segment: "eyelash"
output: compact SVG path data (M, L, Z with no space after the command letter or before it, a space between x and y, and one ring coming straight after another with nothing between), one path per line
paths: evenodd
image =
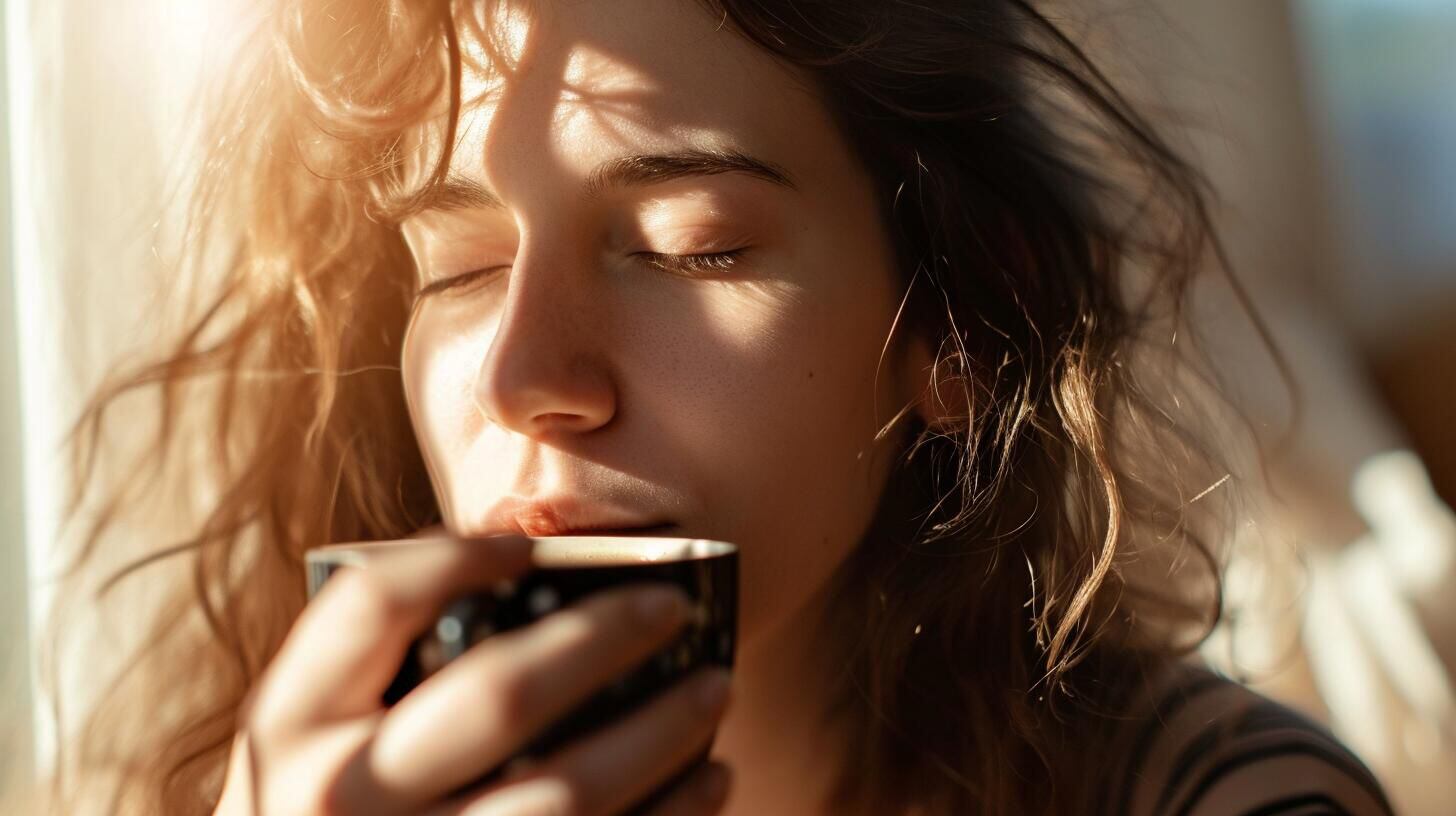
M665 271L681 274L721 273L733 270L746 247L722 252L673 255L669 254L646 252L634 253L645 258L648 264ZM431 282L420 289L419 298L469 285L493 271L510 267L500 266L479 269Z
M684 273L698 273L725 272L733 270L746 247L722 252L677 255L645 252L639 254L647 258L648 264L671 272Z

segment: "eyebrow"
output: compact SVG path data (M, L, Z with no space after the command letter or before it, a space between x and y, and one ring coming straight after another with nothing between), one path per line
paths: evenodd
M648 186L683 178L732 173L747 175L793 190L798 189L790 174L780 166L736 150L708 150L693 148L666 154L643 154L618 157L604 161L590 172L583 185L583 195L591 201L609 189ZM447 211L469 209L502 209L506 206L497 195L474 180L452 172L443 181L412 196L400 197L383 207L397 221L424 211Z

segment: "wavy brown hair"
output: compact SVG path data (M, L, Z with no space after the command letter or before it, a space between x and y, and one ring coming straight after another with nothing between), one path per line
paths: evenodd
M1082 751L1127 709L1147 675L1198 645L1220 615L1216 543L1227 528L1227 491L1203 491L1227 471L1212 455L1213 397L1182 315L1190 281L1205 266L1223 270L1200 176L1045 13L1025 0L699 0L713 16L811 81L871 177L908 300L899 330L920 333L936 351L932 423L897 416L913 426L871 529L834 578L827 641L843 669L832 712L853 728L834 811L1026 814L1084 812L1105 759ZM494 3L408 0L274 0L260 5L253 37L209 106L180 282L193 308L185 331L152 358L123 368L96 394L75 428L77 528L72 574L95 562L133 504L177 481L209 486L189 535L107 574L96 599L173 561L185 563L192 579L169 586L143 643L64 749L54 783L58 802L104 801L109 813L204 813L214 805L241 703L305 602L301 552L323 542L401 537L440 518L406 412L397 360L415 286L411 258L382 202L405 184L406 132L429 119L447 130L426 186L442 180L461 106L462 71L490 69L465 42L491 43ZM108 413L127 394L154 393L161 419L140 454L107 466Z

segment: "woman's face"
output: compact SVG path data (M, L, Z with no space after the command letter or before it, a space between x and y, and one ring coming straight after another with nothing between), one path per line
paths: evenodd
M743 644L793 613L855 545L871 520L900 436L875 434L922 392L903 348L904 326L885 350L902 296L867 178L808 87L691 0L601 0L539 4L510 20L507 76L466 78L466 98L484 94L464 112L452 165L454 195L403 222L423 285L402 355L407 398L448 528L462 535L510 530L559 535L573 528L669 524L661 533L730 540L741 546Z

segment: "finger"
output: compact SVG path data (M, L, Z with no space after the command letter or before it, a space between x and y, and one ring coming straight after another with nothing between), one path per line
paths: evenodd
M570 814L582 816L605 816L622 813L671 779L682 768L705 751L727 703L728 674L717 668L700 672L639 711L568 748L517 776L487 787L484 792L464 794L455 811L480 816L488 814Z
M398 702L384 718L371 746L346 773L359 775L360 790L373 781L371 801L388 800L404 810L434 800L475 780L502 762L550 724L562 718L591 693L626 673L666 645L686 620L690 603L680 590L670 585L641 585L596 593L524 627L486 639L443 668Z
M407 648L453 596L519 575L530 567L531 540L517 535L475 540L440 538L412 541L406 546L359 550L363 557L358 563L338 569L300 615L271 666L254 707L253 723L284 729L371 713L380 708L383 693L401 664Z
M662 799L644 812L630 811L635 816L707 816L720 813L726 802L733 778L727 765L717 762L710 762L692 772L681 782L671 788ZM529 790L521 785L514 793L500 792L487 799L479 794L469 795L427 812L424 816L534 816L538 814L556 814L561 811L550 810L560 802L543 789Z

